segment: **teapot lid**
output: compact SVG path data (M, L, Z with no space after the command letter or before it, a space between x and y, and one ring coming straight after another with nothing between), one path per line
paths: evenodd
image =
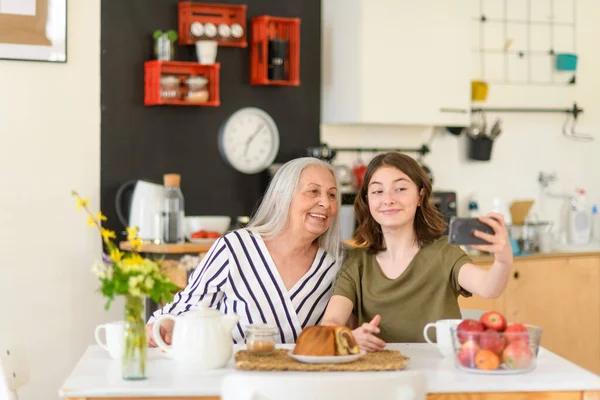
M194 316L203 317L219 317L223 315L219 310L217 310L210 308L210 302L207 300L202 300L196 307L192 309Z

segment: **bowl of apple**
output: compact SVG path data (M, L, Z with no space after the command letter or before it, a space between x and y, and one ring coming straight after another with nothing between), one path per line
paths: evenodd
M456 326L451 328L452 343L454 351L454 361L457 368L471 373L492 374L510 374L530 372L535 368L541 339L542 329L536 325L517 323L507 323L506 319L501 313L494 311L488 311L483 314L479 320L465 319Z

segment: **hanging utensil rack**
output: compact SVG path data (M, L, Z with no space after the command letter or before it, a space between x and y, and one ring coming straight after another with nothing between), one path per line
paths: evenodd
M567 115L562 131L564 136L572 140L587 141L591 141L595 139L587 134L575 132L578 116L585 111L576 104L575 102L571 108L502 108L488 107L472 108L471 113L484 112L490 112L494 113L498 112L515 113L563 113ZM569 122L571 126L569 130Z
M356 153L363 152L371 153L388 152L413 153L418 153L422 155L425 155L431 151L427 145L422 145L421 147L415 148L389 148L367 147L341 148L335 147L330 149L336 152L352 152Z

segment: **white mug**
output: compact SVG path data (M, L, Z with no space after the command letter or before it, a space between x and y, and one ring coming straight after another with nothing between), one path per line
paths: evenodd
M124 321L116 321L110 323L102 324L96 327L95 334L95 339L99 346L107 351L113 359L120 359L123 352L125 338L124 337ZM105 330L106 344L101 341L100 336L100 332L103 328Z
M429 343L437 346L443 357L452 358L454 354L451 331L450 328L455 327L463 320L459 319L442 319L444 320L439 320L434 323L429 323L424 327L423 334L425 340ZM434 343L428 336L428 330L433 327L436 328L437 343Z
M216 63L216 58L218 46L218 42L215 40L200 40L195 43L196 47L196 51L198 62L203 65L212 64Z

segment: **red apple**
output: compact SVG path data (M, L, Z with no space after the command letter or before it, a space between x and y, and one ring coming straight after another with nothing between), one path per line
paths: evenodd
M515 323L508 325L504 333L506 342L509 343L516 340L520 340L525 342L529 341L528 329L522 324L518 323Z
M505 364L507 368L516 369L525 369L531 366L534 360L534 356L531 350L528 345L528 343L520 340L516 340L507 345L503 352L502 357Z
M457 359L460 364L466 367L471 368L476 368L475 361L475 357L480 348L478 344L474 341L470 340L464 343L461 347L457 353Z
M505 342L502 334L492 329L488 329L479 335L479 345L482 350L489 350L493 352L498 355L501 355L503 351L505 346Z
M486 329L492 329L499 332L503 332L506 328L506 320L504 316L498 312L494 311L488 311L481 316L479 321L481 322Z
M457 327L457 336L461 344L465 343L469 340L473 340L477 341L478 335L479 333L484 331L484 326L478 321L470 319L466 319L461 322Z

